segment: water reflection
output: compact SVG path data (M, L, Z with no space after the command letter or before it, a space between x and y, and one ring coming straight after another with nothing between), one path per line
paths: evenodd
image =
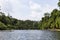
M0 31L0 40L60 40L60 32L56 32L46 31L34 30L16 30L12 31Z

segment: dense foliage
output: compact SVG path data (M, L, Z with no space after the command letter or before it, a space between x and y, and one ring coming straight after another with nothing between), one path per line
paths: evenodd
M12 16L7 15L9 16L5 16L5 14L1 12L0 13L0 28L1 30L10 29L39 29L38 26L38 22L36 21L24 20L26 21L16 19L11 17Z
M45 13L45 17L43 17L41 21L39 23L40 29L60 29L60 11L58 9L54 9L49 16L49 13Z

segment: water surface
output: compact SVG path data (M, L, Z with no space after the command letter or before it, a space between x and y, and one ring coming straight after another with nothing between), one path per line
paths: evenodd
M60 40L60 32L55 32L57 31L54 32L50 31L46 31L42 30L44 31L40 30L14 30L12 31L0 31L0 40Z

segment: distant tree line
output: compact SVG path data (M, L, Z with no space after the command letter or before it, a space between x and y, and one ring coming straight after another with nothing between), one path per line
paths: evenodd
M12 18L12 17L8 15L9 16L5 16L5 14L1 12L0 13L0 30L6 30L15 29L19 29L17 30L22 29L39 29L38 26L38 22L37 21L25 20L26 21L15 19L17 18Z

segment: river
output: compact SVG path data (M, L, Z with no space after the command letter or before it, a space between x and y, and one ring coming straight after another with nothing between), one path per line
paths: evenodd
M52 31L40 30L14 30L10 31L6 30L7 31L0 31L0 40L60 40L60 32Z

